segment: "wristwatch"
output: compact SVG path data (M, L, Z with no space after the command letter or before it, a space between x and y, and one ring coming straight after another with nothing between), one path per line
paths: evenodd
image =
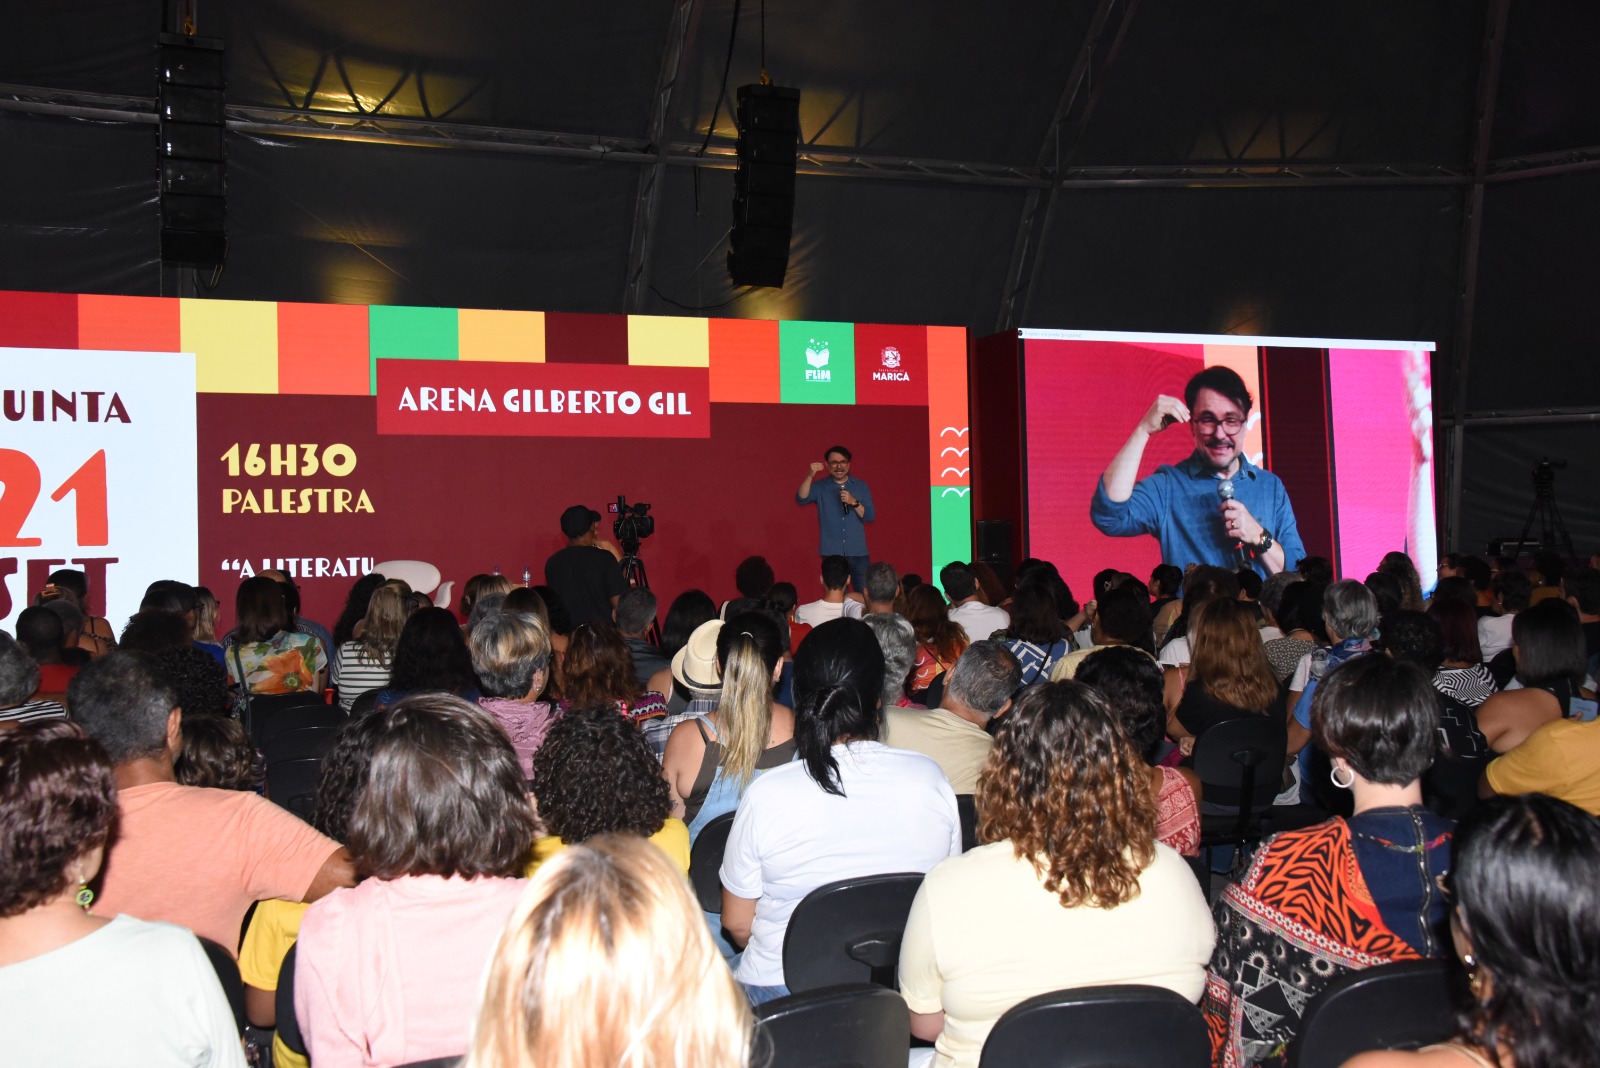
M1270 550L1275 543L1271 532L1263 528L1261 540L1256 546L1258 553L1264 553Z

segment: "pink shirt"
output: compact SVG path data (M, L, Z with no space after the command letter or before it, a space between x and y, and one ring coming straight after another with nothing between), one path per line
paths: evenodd
M295 1009L313 1063L319 1068L371 1067L463 1055L468 1048L485 972L505 924L527 881L522 879L441 877L428 875L387 880L369 879L354 888L338 890L308 907L300 927L295 978Z

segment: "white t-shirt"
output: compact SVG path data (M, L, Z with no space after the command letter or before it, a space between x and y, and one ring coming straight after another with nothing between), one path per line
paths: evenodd
M961 853L961 829L955 795L937 763L921 754L890 748L879 742L856 742L832 746L844 797L825 792L809 775L802 760L766 772L749 786L737 809L720 872L721 883L733 895L758 901L750 939L735 974L742 983L772 987L784 983L782 964L783 941L793 909L810 891L833 881L865 875L929 871L937 862Z
M1306 653L1300 658L1292 675L1288 688L1290 692L1299 693L1303 692L1309 684L1311 669L1312 653Z
M1158 663L1164 667L1169 666L1182 666L1191 663L1192 659L1191 649L1187 637L1183 636L1166 643L1159 651Z
M838 618L861 618L864 607L861 602L847 598L841 602L819 600L796 607L794 614L796 622L806 624L814 627Z
M938 1068L976 1068L986 1036L1004 1012L1029 997L1059 989L1106 984L1148 984L1167 988L1196 1003L1200 999L1215 938L1214 924L1197 881L1180 854L1158 842L1154 861L1139 875L1139 894L1113 909L1061 907L1058 895L1046 890L1030 862L1016 857L1010 840L975 848L932 869L917 893L908 919L899 966L900 989L912 1012L945 1014L944 1030L935 1043Z
M1499 616L1487 616L1478 620L1477 626L1482 658L1485 663L1512 646L1512 628L1515 616L1513 613Z
M988 639L993 632L1009 628L1010 616L1003 608L986 605L978 601L972 601L961 605L953 606L948 610L948 618L961 625L971 641Z
M213 968L195 936L184 928L121 915L91 934L42 955L0 968L0 1059L10 1068L40 1068L69 1065L79 1068L106 1068L134 1063L151 1068L243 1068L245 1062L236 1023Z

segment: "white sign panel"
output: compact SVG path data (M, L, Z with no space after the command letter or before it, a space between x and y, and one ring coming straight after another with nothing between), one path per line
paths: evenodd
M115 631L136 611L149 582L164 578L195 582L198 562L195 365L192 354L0 348L0 609L0 625L13 632L16 615L31 603L52 570L71 567L89 574L92 604L101 605Z

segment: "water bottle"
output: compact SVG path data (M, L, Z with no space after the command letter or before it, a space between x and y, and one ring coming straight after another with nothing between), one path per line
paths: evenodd
M502 577L502 571L499 565L496 565L493 570L493 575L496 577Z
M526 564L522 572L522 584L524 588L529 587L531 583L531 579L532 575L531 570Z

